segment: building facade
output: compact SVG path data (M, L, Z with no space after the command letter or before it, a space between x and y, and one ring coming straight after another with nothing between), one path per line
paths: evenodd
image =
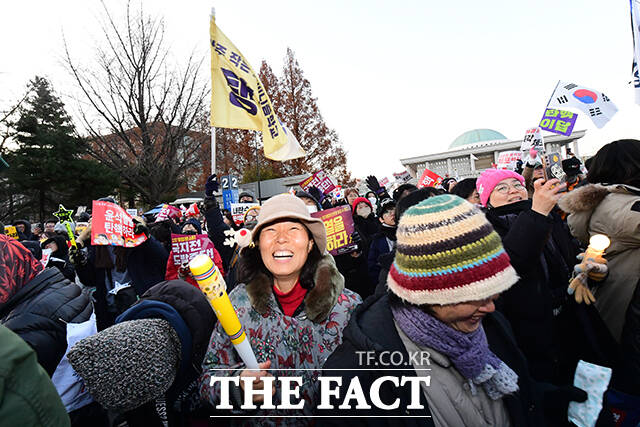
M520 150L522 139L510 140L499 132L489 129L475 129L464 133L455 139L449 146L449 150L438 153L402 159L401 162L414 178L420 178L424 170L428 169L443 177L449 176L461 179L473 177L477 177L481 172L496 163L501 152ZM560 152L564 157L568 148L579 158L578 140L586 134L586 130L575 131L568 137L560 135L547 135L544 139L546 152Z

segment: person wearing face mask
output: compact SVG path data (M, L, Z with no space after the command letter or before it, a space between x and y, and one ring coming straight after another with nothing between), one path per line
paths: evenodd
M378 199L374 191L368 191L365 196L370 202L372 206L374 212L378 210Z
M374 235L380 231L380 224L374 213L372 203L367 198L359 197L354 200L352 211L355 228L362 240L362 248L365 259L368 259L368 252Z
M381 268L380 261L380 257L393 251L396 245L396 232L397 228L395 215L396 209L396 203L391 199L385 199L381 201L378 211L378 219L381 225L380 232L374 235L369 251L368 258L368 272L372 282L377 284ZM372 288L367 296L361 295L364 299L369 295L373 293L374 289Z
M566 225L553 210L565 185L554 179L545 182L538 180L534 182L535 189L532 199L528 199L524 178L515 172L507 170L487 169L477 178L477 188L482 205L486 207L486 216L499 235L515 269L520 277L517 283L503 294L497 304L499 309L511 323L518 344L527 358L532 376L538 380L560 385L571 383L578 358L602 365L611 365L611 356L604 353L603 346L597 343L612 342L604 325L592 306L577 303L566 291L580 249L570 234ZM587 323L580 319L590 319Z
M308 210L310 214L315 213L322 210L322 207L318 201L311 194L307 192L302 190L295 191L295 196L301 199L304 203Z
M165 280L173 280L177 279L185 281L196 287L198 287L197 283L193 277L188 266L188 263L179 264L175 258L172 250L169 254L166 266ZM202 234L202 230L200 222L194 218L190 218L182 225L181 234L186 235L198 235ZM213 259L214 263L223 275L224 273L224 268L222 259L217 249L214 247Z

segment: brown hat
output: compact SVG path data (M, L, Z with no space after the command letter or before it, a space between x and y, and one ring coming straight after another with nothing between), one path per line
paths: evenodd
M273 197L266 201L261 207L258 218L258 223L252 231L252 238L254 242L258 240L261 230L267 225L279 220L288 218L298 220L311 232L314 241L321 253L325 254L327 242L325 226L321 219L311 217L307 207L301 199L291 194L282 194Z

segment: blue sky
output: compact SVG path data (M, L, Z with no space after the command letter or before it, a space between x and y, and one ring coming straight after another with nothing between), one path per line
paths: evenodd
M581 115L575 128L589 130L580 145L582 154L589 154L605 143L624 137L640 138L640 106L634 104L630 80L632 44L627 0L606 1L587 0L485 1L331 1L315 2L293 1L141 1L147 11L163 15L175 59L186 58L193 49L205 56L208 52L208 16L212 5L216 8L217 23L257 70L263 58L279 73L287 46L293 49L311 84L326 122L337 131L348 153L349 167L358 177L374 173L379 177L403 170L398 159L445 150L454 137L468 130L481 127L496 129L510 138L521 138L527 128L537 125L557 80L569 80L605 92L621 110L607 126L599 130ZM61 64L63 30L75 57L86 63L91 61L93 40L100 36L96 21L103 8L98 0L39 1L4 3L0 17L0 36L3 40L0 64L0 106L18 96L35 73L48 76L62 96L74 91ZM118 15L124 9L122 0L111 0L107 6Z

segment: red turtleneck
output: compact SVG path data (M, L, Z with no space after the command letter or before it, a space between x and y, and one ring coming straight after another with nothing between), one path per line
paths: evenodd
M302 287L299 280L298 280L293 288L289 292L285 293L281 292L274 284L273 289L275 294L283 310L285 315L292 316L296 310L300 305L302 303L307 292L307 290Z

